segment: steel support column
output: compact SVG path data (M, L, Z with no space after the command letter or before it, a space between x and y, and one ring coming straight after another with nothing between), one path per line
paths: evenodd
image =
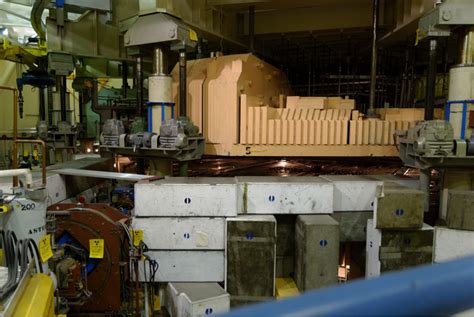
M181 117L185 117L186 115L186 109L187 89L186 68L186 51L182 49L179 53L179 79L180 83L179 88L180 95L179 104L179 116Z
M377 55L378 51L377 40L378 22L379 0L373 0L373 34L372 41L371 64L371 73L370 88L369 103L369 107L367 113L368 116L375 116L376 87L377 81Z
M251 53L255 53L255 6L250 6L249 9L249 50Z
M137 111L139 116L143 116L143 81L142 64L142 60L141 56L137 56L139 57L136 57L136 83L137 95L136 93L137 99Z
M425 108L425 120L433 120L433 109L435 101L436 80L437 62L437 39L434 38L429 41L429 61L427 75L426 89Z

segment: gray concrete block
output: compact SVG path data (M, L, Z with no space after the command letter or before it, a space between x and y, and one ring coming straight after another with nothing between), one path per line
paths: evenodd
M474 231L474 191L454 190L449 190L448 195L447 215L446 220L447 227L451 229L468 230Z
M299 289L303 291L320 288L338 283L339 247L339 223L327 215L301 215L297 217L295 240L296 247L295 270L295 281Z
M385 184L384 186L380 186L375 200L374 211L374 221L376 229L414 229L423 227L424 207L424 199L425 195L422 191L401 186L394 184Z
M249 215L226 219L227 224L227 273L226 288L228 293L232 296L231 301L236 298L249 298L270 297L274 296L275 277L276 243L276 221L274 216L266 215Z
M336 212L330 216L335 219L339 223L340 227L340 242L361 242L366 241L366 232L367 220L373 218L373 212Z

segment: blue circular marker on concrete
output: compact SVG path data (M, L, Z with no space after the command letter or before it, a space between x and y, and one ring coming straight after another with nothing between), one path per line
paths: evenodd
M205 313L207 315L211 315L213 313L213 309L211 308L206 308Z
M327 240L323 239L324 240L320 240L319 243L321 247L323 247L327 246L328 242Z
M398 216L403 216L404 212L405 211L401 208L397 208L399 209L396 209L395 214Z
M246 239L249 240L253 240L254 237L253 232L247 232L246 235Z

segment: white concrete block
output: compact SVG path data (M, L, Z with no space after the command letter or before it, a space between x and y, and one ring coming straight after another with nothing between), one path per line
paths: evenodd
M367 222L367 226L366 253L366 275L365 273L366 278L379 277L380 273L379 249L382 242L382 237L381 230L375 228L373 219L369 219Z
M333 212L333 184L330 182L320 177L237 177L238 187L238 213L243 214L326 214Z
M175 177L146 184L144 183L135 185L135 215L142 217L165 216L211 216L224 217L237 215L237 203L235 178L197 178Z
M155 277L155 282L223 282L225 277L224 274L224 251L148 251L147 255L158 262L159 267ZM143 270L143 263L139 265L140 274L140 281L145 281L145 274ZM147 281L150 277L149 272L148 260L145 263Z
M378 185L383 185L383 181L374 179L368 176L358 175L325 175L321 177L333 183L334 185L334 211L369 211L373 210L374 202L376 191Z
M140 229L144 231L144 241L149 249L162 250L191 250L195 249L214 250L224 250L225 246L225 239L224 235L225 229L225 218L193 217L155 217L153 218L133 218L132 226L136 230Z
M433 258L433 262L440 263L471 255L474 255L474 231L459 230L451 229L444 227L435 227L434 247Z
M379 175L367 175L366 177L374 180L394 183L400 186L408 187L414 189L419 189L420 187L419 180L418 178L410 177L404 177L388 174L381 174Z
M383 273L388 271L399 270L424 264L431 263L433 229L434 228L424 223L422 228L419 229L381 230L374 227L374 219L367 220L366 259L366 278L376 277ZM429 244L426 238L427 234L430 237ZM428 261L425 260L428 256Z
M165 300L165 305L171 317L192 317L212 315L228 312L230 308L230 297L220 285L216 283L168 283L166 287Z

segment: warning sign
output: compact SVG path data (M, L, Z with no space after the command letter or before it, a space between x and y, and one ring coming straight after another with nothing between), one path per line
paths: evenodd
M39 249L40 255L42 262L46 262L47 260L53 256L51 245L51 236L52 235L48 234L41 239L39 245Z
M141 241L143 241L144 234L143 230L133 230L133 243L135 247L138 247Z
M89 241L90 253L89 257L91 258L102 259L104 256L104 240L102 239L90 239Z

